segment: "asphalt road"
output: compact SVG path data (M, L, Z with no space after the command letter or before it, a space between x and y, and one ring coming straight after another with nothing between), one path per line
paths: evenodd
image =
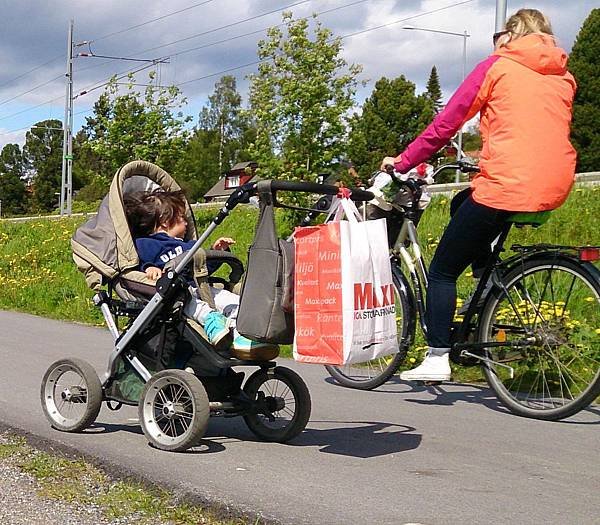
M460 384L414 389L398 380L371 392L352 391L330 384L324 367L281 363L296 369L307 381L313 400L312 416L306 431L287 446L256 441L241 419L212 418L203 446L183 454L165 453L149 447L138 425L136 408L128 407L113 413L103 406L95 426L82 434L65 434L51 429L42 412L39 400L40 381L48 365L60 357L77 356L86 359L103 373L112 339L105 330L9 312L0 312L1 343L0 348L0 422L62 445L72 447L109 465L118 465L134 474L240 511L249 511L285 524L474 524L507 523L530 524L600 524L600 431L600 408L595 407L561 423L528 420L508 414L497 402L489 390Z

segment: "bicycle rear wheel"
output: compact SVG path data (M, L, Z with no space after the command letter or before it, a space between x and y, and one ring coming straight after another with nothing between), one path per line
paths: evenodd
M488 347L487 356L498 364L483 363L483 369L489 384L503 404L513 413L527 417L548 420L559 420L573 415L593 402L600 394L600 281L598 270L589 263L580 263L568 257L530 259L521 264L503 278L504 290L491 292L482 311L479 335L479 341L506 342L506 346ZM513 368L513 377L510 370L499 364Z
M382 357L365 362L338 366L329 365L325 366L332 378L341 385L345 387L363 390L370 390L378 387L390 379L397 371L406 358L407 350L414 335L415 315L413 304L409 297L410 289L407 280L398 268L392 266L392 278L394 287L396 316L399 349L398 353Z

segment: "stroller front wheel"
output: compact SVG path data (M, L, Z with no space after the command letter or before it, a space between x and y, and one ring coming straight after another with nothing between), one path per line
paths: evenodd
M103 398L102 386L97 374L93 367L82 359L73 358L58 360L50 366L43 377L40 394L43 411L53 428L66 432L79 432L90 426L96 419L100 410Z
M198 444L206 431L209 417L209 401L205 390L199 379L194 375L182 370L169 369L159 372L150 378L143 389L138 408L139 420L143 431L152 446L165 451L184 451Z
M253 410L248 414L244 415L244 420L251 431L258 437L266 441L283 443L292 439L302 432L308 423L311 411L311 399L307 386L299 375L290 369L283 367L276 367L271 371L259 370L252 374L244 385L243 390L253 402Z

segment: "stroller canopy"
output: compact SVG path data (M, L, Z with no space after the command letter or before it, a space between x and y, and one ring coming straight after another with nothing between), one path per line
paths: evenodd
M102 200L97 214L76 230L71 240L74 261L84 274L89 287L97 291L106 279L111 280L121 273L138 267L139 261L134 242L127 220L123 200L124 196L131 192L142 191L151 191L157 188L161 188L166 191L176 191L181 189L175 180L165 171L152 163L138 160L128 163L117 171L112 181L108 195ZM188 223L185 240L196 239L195 223L191 207L186 200L186 218Z

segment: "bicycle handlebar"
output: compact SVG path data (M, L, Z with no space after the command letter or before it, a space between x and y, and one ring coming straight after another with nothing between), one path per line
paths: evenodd
M455 169L459 170L463 173L476 173L480 172L479 166L470 163L462 160L460 160L454 163L450 163L439 166L434 172L432 176L433 178L441 172L448 169ZM385 165L385 171L395 180L400 183L406 182L397 178L394 166L390 165ZM424 185L427 184L423 181L418 180L418 184Z

